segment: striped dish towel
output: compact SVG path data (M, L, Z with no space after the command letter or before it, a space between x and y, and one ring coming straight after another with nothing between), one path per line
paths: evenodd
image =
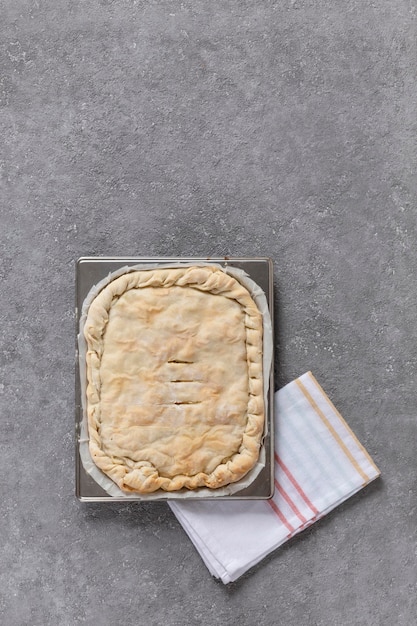
M379 470L327 396L312 374L308 372L287 385L275 394L275 494L271 500L228 501L170 501L169 505L194 544L212 575L226 583L234 581L276 548L326 514L380 475Z

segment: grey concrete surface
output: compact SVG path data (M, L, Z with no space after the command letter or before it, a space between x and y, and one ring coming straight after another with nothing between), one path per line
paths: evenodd
M411 626L417 622L416 448L417 378L416 335L416 4L413 0L294 0L222 1L183 0L2 0L0 11L1 234L1 379L0 460L1 492L0 623L6 626L145 625ZM226 587L212 578L166 504L81 505L74 497L74 265L81 255L265 255L274 258L277 309L277 387L311 368L383 472L383 478L269 557L239 581Z

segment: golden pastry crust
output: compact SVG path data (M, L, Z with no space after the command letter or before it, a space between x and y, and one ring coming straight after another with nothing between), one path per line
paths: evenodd
M173 491L203 487L215 489L240 480L254 465L258 458L265 420L264 411L262 345L262 316L247 289L231 276L215 266L182 267L131 271L111 281L94 299L89 308L84 330L87 347L87 410L90 453L95 464L124 491L145 494L158 490Z

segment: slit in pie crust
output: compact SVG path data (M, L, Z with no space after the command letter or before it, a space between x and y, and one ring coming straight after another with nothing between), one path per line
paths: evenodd
M247 289L233 277L213 265L130 271L111 281L90 303L84 330L87 347L87 414L90 453L95 464L125 492L145 494L161 489L169 492L204 487L215 489L237 481L247 474L258 460L265 419L263 383L262 316Z

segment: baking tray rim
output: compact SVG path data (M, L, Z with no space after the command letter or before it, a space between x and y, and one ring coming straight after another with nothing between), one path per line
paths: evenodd
M195 257L155 256L81 256L76 260L75 293L76 348L75 389L75 496L82 502L98 502L102 503L113 502L145 502L149 503L173 501L181 501L185 500L172 494L167 497L161 496L156 499L147 499L146 495L130 497L103 495L82 495L81 472L85 472L79 453L79 438L82 415L80 380L78 349L79 318L84 298L80 298L79 290L81 279L82 265L87 262L97 266L103 263L116 263L119 267L113 267L110 271L114 271L125 264L180 263L198 263L236 266L249 263L261 263L266 265L268 270L268 291L264 290L270 314L273 333L274 325L273 262L271 257L265 256L250 257L220 256ZM272 363L269 380L267 422L268 430L264 442L267 455L266 465L261 471L260 475L253 481L255 485L263 473L265 477L267 487L262 495L237 493L226 496L214 496L202 495L184 499L187 501L200 501L268 500L273 497L275 488L274 479L274 354L274 347L272 344ZM90 287L101 279L97 277ZM251 279L257 282L251 274L247 272ZM251 487L247 487L243 492ZM104 273L101 278L105 277Z

